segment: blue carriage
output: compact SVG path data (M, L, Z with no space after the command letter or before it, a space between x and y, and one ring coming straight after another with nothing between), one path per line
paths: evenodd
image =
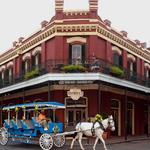
M0 130L0 143L1 145L5 145L9 142L7 141L35 144L39 144L40 146L43 150L50 150L53 146L54 145L57 147L62 147L65 143L65 136L59 133L63 133L63 123L59 122L56 121L55 114L56 109L63 109L65 108L64 104L63 104L56 102L33 102L35 103L20 104L4 107L3 110L4 111L8 113L8 118L4 120L3 126ZM50 111L52 111L52 121L48 121L47 124L47 129L45 130L43 126L37 121L36 117L38 116L38 112L42 110L46 110L48 115L50 115ZM12 118L11 116L15 111L15 118ZM21 113L23 115L22 119L18 119ZM29 114L33 114L30 117Z

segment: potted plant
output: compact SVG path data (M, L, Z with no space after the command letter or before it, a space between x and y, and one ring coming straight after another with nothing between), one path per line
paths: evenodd
M116 66L111 66L110 68L110 72L113 76L122 77L124 76L124 71L120 68Z
M86 68L84 66L80 65L65 65L67 66L63 66L61 69L66 72L85 72L86 70Z
M33 78L39 75L39 71L40 70L37 69L33 70L29 72L25 73L24 78L26 80Z

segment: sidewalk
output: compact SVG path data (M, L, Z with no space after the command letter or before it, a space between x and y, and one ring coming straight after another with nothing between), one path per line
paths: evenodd
M105 140L105 141L107 145L111 144L126 143L124 142L137 141L146 140L150 140L150 137L147 137L147 135L144 135L140 136L128 136L126 141L125 138L126 137L115 137L113 136ZM93 145L93 144L95 140L95 138L89 138L83 137L82 142L84 145ZM68 138L66 138L66 145L70 145L72 141L72 138L70 137ZM78 143L78 141L76 141L75 144L76 146Z

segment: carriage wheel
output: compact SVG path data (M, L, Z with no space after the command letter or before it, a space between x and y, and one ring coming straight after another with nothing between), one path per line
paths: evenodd
M50 150L52 148L53 144L53 140L50 134L42 134L39 140L40 147L44 150Z
M3 145L3 146L7 144L8 140L8 133L6 129L7 128L2 127L0 130L0 144Z
M54 136L54 145L57 147L62 147L65 143L65 136L63 135L58 135Z

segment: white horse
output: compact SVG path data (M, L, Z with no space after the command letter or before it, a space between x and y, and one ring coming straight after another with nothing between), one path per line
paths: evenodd
M94 123L85 122L81 122L76 125L76 128L77 134L73 140L72 141L70 149L71 148L72 150L75 141L78 139L81 149L84 150L83 146L81 141L82 139L83 134L87 136L93 136L92 129L91 131L92 127L94 130L94 134L95 132L94 136L96 136L95 145L94 143L93 150L95 150L96 146L97 143L99 139L100 139L103 144L104 148L104 150L107 150L105 142L102 136L105 129L109 128L112 132L113 131L115 130L115 126L112 114L111 116L108 116L108 118L103 120L101 123L96 122L93 127L93 124Z

